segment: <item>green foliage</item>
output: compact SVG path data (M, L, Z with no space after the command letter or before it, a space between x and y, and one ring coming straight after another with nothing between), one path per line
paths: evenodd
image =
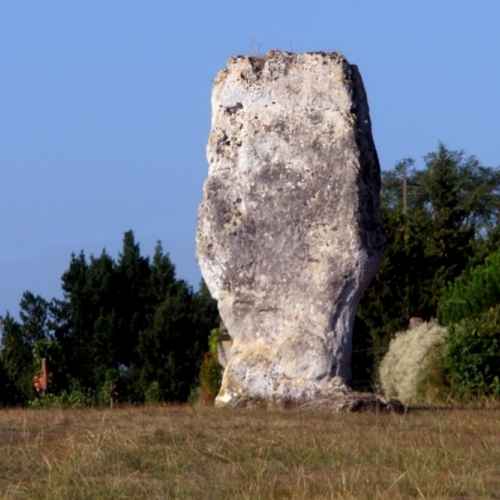
M20 317L23 331L23 335L26 341L29 345L33 345L38 341L44 340L48 337L49 321L49 313L48 302L40 296L28 291L24 292L20 301Z
M426 267L425 244L428 238L429 226L427 215L421 211L416 211L409 217L398 211L393 212L384 208L383 219L387 241L384 255L378 272L358 307L354 330L353 347L353 384L360 389L371 389L377 373L376 368L387 351L390 342L395 332L405 330L410 317L419 316L429 320L432 316L432 308L429 304L429 273Z
M156 380L160 384L161 399L167 401L185 401L188 397L190 388L196 378L197 368L195 358L199 355L197 351L197 342L193 335L194 329L191 316L192 298L191 291L182 283L171 291L158 307L155 312L152 324L141 336L139 344L139 353L142 361L141 372L146 387Z
M442 345L438 347L429 354L426 364L425 370L422 370L421 376L417 383L416 392L416 400L422 402L429 404L444 403L448 401L452 398L452 393L447 373L445 369L444 356L444 349Z
M202 365L201 365L199 378L201 398L205 404L209 404L213 402L219 391L222 379L222 368L217 359L217 355L210 352L204 354Z
M49 371L49 395L34 405L53 404L69 404L71 394L93 394L98 404L108 405L112 401L134 403L152 398L156 401L185 401L197 379L203 354L207 350L209 332L219 323L217 307L203 282L196 293L183 281L176 278L174 265L158 243L151 261L142 255L132 231L124 233L122 249L116 261L104 251L97 257L87 257L83 252L72 256L67 269L62 276L63 299L48 301L29 292L24 293L21 300L20 323L8 315L2 319L3 335L0 353L0 404L24 404L35 399L31 380L40 367L40 358L46 358ZM76 383L80 390L71 390Z
M2 359L0 355L0 407L5 406L9 406L19 404L23 401L19 401L19 392L15 385L11 380L8 374L3 365Z
M32 400L28 402L29 407L42 409L49 408L71 408L75 409L93 406L95 403L94 399L91 394L79 388L75 388L68 391L63 391L57 395L50 393L48 393L41 397Z
M213 328L211 331L208 342L209 351L204 354L203 361L200 368L199 381L199 395L204 403L208 404L212 404L219 391L222 379L223 369L218 360L218 346L221 333L220 328Z
M212 298L208 289L204 281L202 280L198 290L193 299L193 304L194 308L193 315L193 319L196 330L196 337L198 340L198 352L200 352L200 356L198 359L198 370L200 365L202 354L206 351L208 346L207 341L208 339L207 332L211 332L220 322L216 301Z
M217 356L218 352L218 346L220 335L220 328L215 328L211 330L208 342L209 346L209 352L214 355Z
M145 398L145 402L151 404L159 403L161 400L161 394L160 385L158 381L152 381L146 389L144 394Z
M82 393L74 392L68 392L64 391L58 395L50 394L50 393L29 402L29 407L34 408L73 408L73 409L89 407L93 405L93 400Z
M443 348L435 353L435 357L425 371L425 375L419 383L417 391L419 399L429 402L451 398L463 398L486 395L500 396L500 251L497 250L480 266L467 270L444 291L439 306L439 316L442 324L448 324L448 331Z
M118 394L117 389L118 383L120 378L120 374L118 370L114 369L106 370L106 373L104 381L100 387L97 396L97 400L100 405L107 406L111 406L117 399Z
M151 271L149 260L141 255L139 244L135 242L133 231L127 231L124 235L122 249L116 267L117 296L113 302L114 308L117 312L116 330L114 334L113 344L116 350L115 359L119 364L129 366L138 362L137 349L140 334L148 328L152 312L157 303L152 300Z
M187 400L190 405L196 405L200 400L201 395L201 391L199 385L196 385L191 388L190 393Z
M444 293L440 302L438 312L440 321L444 324L450 324L461 320L468 317L475 316L493 305L500 303L500 250L498 250L488 257L483 265L474 268L466 272L449 286Z
M23 404L34 397L32 381L35 372L34 368L32 348L28 339L24 336L22 326L11 316L8 313L3 319L3 327L1 357L0 357L8 389L10 404Z
M443 361L453 394L459 397L467 397L473 395L489 395L500 396L500 304L475 317L466 318L457 323L450 326Z
M158 241L156 245L151 266L151 284L152 292L157 302L161 302L169 292L172 286L176 283L175 268L174 264L171 261L169 255L164 253L161 242Z
M382 214L387 243L379 271L360 303L355 323L353 343L353 384L359 388L370 388L376 376L376 367L384 355L395 332L405 329L411 317L417 316L427 320L437 316L438 304L447 285L483 258L486 253L493 248L497 249L500 241L500 170L481 166L475 157L466 157L462 152L449 150L440 144L436 151L426 155L423 168L414 168L415 162L408 158L393 168L382 173Z

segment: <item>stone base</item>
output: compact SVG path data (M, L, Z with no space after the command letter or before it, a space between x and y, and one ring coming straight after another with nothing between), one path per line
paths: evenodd
M372 412L395 413L402 414L407 412L407 407L403 405L400 401L392 399L387 400L380 396L370 393L351 392L337 399L329 400L322 400L312 401L300 406L300 408L313 410L318 409L330 409L339 412Z
M324 410L336 412L372 412L395 413L402 414L407 412L408 408L399 401L394 399L386 399L379 395L372 393L355 392L347 388L339 388L339 392L325 396L319 396L314 399L305 400L305 401L286 399L274 399L270 400L258 398L238 397L234 397L227 402L218 397L215 401L215 407L236 408L294 409L311 411L318 410Z

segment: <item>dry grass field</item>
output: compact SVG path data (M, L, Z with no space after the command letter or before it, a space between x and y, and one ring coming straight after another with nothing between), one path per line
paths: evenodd
M233 411L176 406L170 407L121 408L110 410L0 410L0 499L168 499L183 498L206 499L341 499L453 498L458 499L500 498L500 409L437 411L415 411L405 415L304 413L293 411L242 410Z

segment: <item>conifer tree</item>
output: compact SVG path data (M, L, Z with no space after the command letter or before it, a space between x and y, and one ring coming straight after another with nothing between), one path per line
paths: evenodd
M131 367L137 360L137 346L140 333L146 330L148 323L148 308L151 298L150 284L151 273L148 259L141 256L139 244L135 242L133 231L128 231L124 234L122 250L117 263L118 282L117 301L117 337L114 342L117 352L117 362L127 367Z
M393 334L406 327L411 316L419 316L427 320L436 316L438 302L444 288L467 268L482 261L495 247L495 241L500 241L498 226L500 211L500 170L481 166L475 157L466 157L462 152L449 150L443 145L439 145L436 151L426 156L424 168L414 168L415 162L410 159L403 160L393 169L382 173L382 212L387 241L385 252L377 275L362 299L357 313L353 343L353 376L359 380L368 381L378 361L383 355Z
M20 317L22 324L23 335L27 343L32 346L38 341L47 339L49 335L49 304L44 298L29 291L24 292L20 301Z
M2 368L5 375L5 382L10 393L10 398L12 403L17 404L25 403L32 398L34 394L32 384L32 378L34 374L33 358L32 347L24 335L21 325L8 313L5 317L1 318L2 330L2 345L0 353Z

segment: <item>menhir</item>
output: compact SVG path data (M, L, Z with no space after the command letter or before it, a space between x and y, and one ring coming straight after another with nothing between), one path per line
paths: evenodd
M234 406L260 401L306 405L328 401L340 407L353 398L349 388L353 321L360 297L378 268L383 245L383 236L379 218L380 168L372 136L367 100L358 69L336 53L311 53L299 54L271 51L264 57L234 57L216 77L212 98L212 126L207 150L209 170L199 211L197 239L197 253L203 276L212 295L217 300L222 319L233 341L216 404Z

